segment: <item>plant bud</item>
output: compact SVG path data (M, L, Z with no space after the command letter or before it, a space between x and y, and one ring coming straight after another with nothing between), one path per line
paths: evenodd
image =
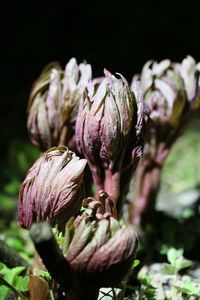
M151 120L158 124L163 123L175 127L179 126L179 125L185 117L191 107L197 109L200 104L200 96L199 73L198 65L192 57L189 56L183 60L181 64L174 64L169 60L164 60L159 63L152 61L147 62L144 66L140 76L133 77L132 86L137 78L141 81L141 85L144 93L144 98L149 110Z
M88 82L91 78L91 66L84 63L78 65L75 58L72 58L65 67L65 71L56 63L51 63L44 69L39 77L34 84L30 95L28 107L28 118L27 125L32 142L37 145L42 149L45 150L53 146L64 145L73 145L75 125L75 120L77 113L79 102L85 88Z
M25 228L29 228L33 222L44 221L48 221L53 226L58 225L59 228L63 228L69 218L77 213L81 206L83 191L83 174L86 163L86 159L80 159L71 151L64 147L55 147L45 152L34 164L28 172L26 177L21 187L19 195L18 216L18 220L20 225Z
M68 63L65 68L64 77L62 81L63 88L62 93L61 116L61 120L60 129L62 133L60 138L61 142L67 139L69 148L75 149L75 134L74 136L75 128L75 123L78 111L79 104L82 97L85 89L89 81L92 77L92 72L91 65L84 63L78 65L76 59L72 58Z
M132 131L134 122L136 121L137 107L136 101L134 93L130 91L128 84L122 74L118 79L112 74L105 70L105 78L99 82L97 81L90 82L82 100L77 118L76 131L76 138L78 150L85 155L92 164L101 164L106 168L113 168L115 164L120 164L120 159L126 143L131 143L128 139L129 135Z
M78 151L88 160L89 166L93 176L97 191L104 189L115 201L121 192L118 190L124 188L120 186L120 178L122 170L128 169L141 155L142 142L141 141L143 122L143 99L138 91L138 86L135 91L131 91L127 82L123 76L118 74L119 79L113 75L105 69L105 78L94 80L89 83L79 107L79 110L76 123L76 143Z
M180 64L171 62L170 60L164 60L159 63L152 61L147 62L144 66L140 76L133 76L132 89L136 80L140 80L144 95L145 103L147 107L146 130L146 141L143 153L143 158L137 169L135 178L134 199L130 213L131 217L131 221L141 220L142 225L150 221L154 214L155 206L160 184L162 168L172 146L175 142L182 132L184 127L192 116L192 112L200 107L200 83L199 79L200 65L196 63L192 57L188 56Z
M159 63L150 61L146 63L142 71L140 78L141 82L141 86L144 92L144 99L149 110L149 115L151 119L157 124L163 123L164 124L169 124L176 127L179 123L182 115L187 104L187 99L183 81L181 77L178 73L173 70L171 62L169 60L165 60ZM132 86L135 80L133 79Z
M132 226L120 225L113 215L113 210L114 204L105 192L101 191L99 196L99 200L95 200L91 198L85 199L84 204L87 207L81 218L78 217L78 223L75 218L73 233L70 241L68 240L69 245L64 250L64 254L70 266L72 279L76 287L91 286L95 288L115 286L126 276L129 271L134 258L138 242L137 241L137 235ZM68 235L68 225L67 225L65 234Z
M200 75L200 67L199 69L200 63L196 64L196 63L193 57L189 56L188 56L179 64L175 64L174 69L179 73L183 80L187 96L188 99L192 106L192 108L196 109L200 107Z

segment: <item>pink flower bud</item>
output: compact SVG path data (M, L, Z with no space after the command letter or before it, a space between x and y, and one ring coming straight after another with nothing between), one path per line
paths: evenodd
M72 282L76 283L76 289L80 286L90 286L94 289L95 288L115 286L126 276L129 271L134 258L137 247L138 241L137 235L132 226L126 225L121 226L112 214L112 209L110 210L107 206L113 207L114 204L105 192L101 191L98 201L91 198L86 199L84 203L88 209L83 213L82 218L78 217L78 223L75 218L73 233L71 233L71 240L68 239L68 243L63 250L65 256L70 267L71 271ZM69 237L68 231L70 226L70 222L66 229L65 235Z
M28 172L26 177L21 187L19 195L18 216L19 224L25 228L29 228L33 222L45 220L49 222L53 227L57 224L60 228L66 224L67 220L78 212L81 206L83 187L83 174L86 163L86 159L80 159L71 151L70 151L65 147L56 147L58 148L53 148L45 152L34 164Z
M42 149L45 150L53 146L64 145L74 146L74 139L75 121L80 100L86 87L88 82L91 78L91 65L83 63L78 65L75 58L72 58L67 64L64 72L58 63L51 63L45 68L33 86L30 96L28 108L28 118L27 125L32 142L37 145Z

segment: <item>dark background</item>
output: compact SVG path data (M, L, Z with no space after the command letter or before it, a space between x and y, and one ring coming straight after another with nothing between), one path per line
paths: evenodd
M0 121L1 125L0 136L1 146L0 150L1 160L4 159L5 151L10 140L16 138L28 140L26 129L26 106L31 85L46 64L51 61L57 60L64 66L73 55L80 62L85 59L92 64L94 76L101 75L104 67L106 67L113 72L120 72L130 81L134 73L139 72L146 61L152 58L159 60L169 58L175 61L180 61L189 53L198 61L200 60L200 28L199 11L197 5L190 1L184 4L184 2L152 1L87 1L65 0L45 1L21 0L8 2L6 7L1 10L1 20L0 35L1 39L0 90Z

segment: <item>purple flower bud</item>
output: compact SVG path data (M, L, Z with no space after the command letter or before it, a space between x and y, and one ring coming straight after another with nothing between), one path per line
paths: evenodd
M60 145L66 145L73 146L75 121L80 99L87 84L91 77L91 66L84 63L78 65L75 58L72 58L66 66L64 72L57 63L51 63L43 70L40 76L36 81L32 89L30 96L28 108L28 118L27 125L32 142L44 150L48 149L50 147Z
M113 168L114 164L119 163L119 158L124 148L124 146L127 141L127 137L130 132L131 131L135 116L136 103L134 95L129 89L128 84L123 76L121 74L119 79L105 70L105 78L100 82L91 82L88 86L87 91L84 95L82 103L81 103L77 119L76 130L76 137L78 150L86 156L91 163L101 163L107 168Z
M143 226L147 220L150 222L150 218L155 214L152 213L155 208L156 199L159 190L162 168L172 146L180 135L184 126L192 115L192 111L200 108L200 84L199 77L200 67L191 56L187 56L180 64L171 63L170 60L164 60L159 63L152 61L147 62L143 68L140 76L134 76L132 83L132 89L136 80L140 79L142 88L144 93L144 99L147 106L148 115L146 119L147 123L146 130L146 141L143 153L143 159L137 169L135 181L134 198L131 213L134 220L139 220L142 215L141 221Z
M113 75L105 69L105 78L98 80L94 80L89 83L79 107L76 125L76 142L78 151L87 158L98 191L103 189L115 200L119 197L120 174L121 170L128 168L138 156L132 153L139 154L142 153L135 150L142 145L141 141L143 120L143 100L137 84L136 91L131 91L127 82L123 76L118 73L118 78Z
M115 204L111 204L112 201L105 192L101 191L99 201L90 198L86 201L85 201L87 208L81 219L79 217L78 222L74 221L75 226L71 235L71 240L68 239L68 243L63 250L65 256L70 266L71 270L72 281L76 283L76 287L90 285L93 289L96 288L114 286L120 283L129 271L134 258L138 242L137 235L132 226L120 225L118 221L113 217L112 213L107 213L105 206L109 204L111 207ZM65 235L69 236L68 231L70 226L67 224Z
M199 67L200 63L196 65L196 62L193 57L189 56L188 56L180 63L182 64L175 64L174 69L179 73L183 80L187 96L187 97L189 101L195 109L199 108L200 104L200 83L199 79L200 69Z
M57 224L60 228L64 226L69 218L77 213L81 207L83 187L82 183L83 173L86 163L86 159L80 159L71 151L64 147L56 147L58 148L53 148L45 152L34 164L28 172L26 177L21 187L19 195L18 216L19 224L25 228L29 228L33 222L45 220L49 222L53 227Z
M78 65L76 59L72 58L68 63L65 68L64 77L62 81L63 87L62 93L61 116L61 130L62 134L60 139L64 141L67 139L69 147L74 149L75 145L75 134L74 136L75 128L75 123L78 111L79 104L82 97L85 89L89 81L92 77L92 72L91 65L84 63Z
M132 83L132 86L137 78L141 81L141 85L144 93L144 99L149 108L150 114L150 118L156 123L167 123L174 127L178 126L187 113L190 107L194 106L195 110L200 104L200 97L199 74L198 66L195 61L191 56L189 56L183 60L181 64L174 64L169 60L164 60L159 63L152 61L147 62L144 66L140 76L134 76Z
M149 115L152 120L156 123L167 123L173 126L177 126L179 122L183 112L187 104L187 100L186 93L184 87L184 83L180 75L174 70L170 61L169 60L165 60L159 63L150 61L146 63L143 69L140 77L141 85L144 93L144 97L145 101L148 106L150 114ZM134 83L136 78L133 78L132 87Z

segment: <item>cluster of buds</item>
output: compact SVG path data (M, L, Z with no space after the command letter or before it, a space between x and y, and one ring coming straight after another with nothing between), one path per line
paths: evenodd
M119 74L115 76L105 69L103 78L91 80L92 73L90 65L83 63L79 65L73 57L64 70L55 62L46 67L33 86L28 107L28 127L32 142L44 149L55 146L43 154L30 169L21 187L18 212L20 225L25 228L30 228L34 222L47 221L46 228L40 235L36 224L36 233L32 232L32 238L46 268L66 292L66 299L96 299L100 287L116 286L127 274L134 258L137 246L137 235L131 225L120 226L117 216L119 217L128 185L142 155L144 138L144 126L146 130L146 141L143 157L136 172L136 205L134 211L135 217L155 202L159 186L162 165L171 147L179 135L181 130L193 111L200 107L200 64L196 64L192 57L188 57L180 64L175 64L168 60L159 63L152 61L146 63L140 76L135 76L130 88L124 77ZM89 197L83 200L83 173L87 161L88 163L96 189L96 199ZM49 225L56 227L64 233L63 245L57 245ZM56 257L56 270L51 259L51 249L46 253L44 244L52 246L52 254ZM75 144L78 151L85 159L80 159L65 146L75 149ZM83 205L84 212L80 214L81 205ZM90 289L90 297L84 293Z
M116 218L116 211L113 202L105 192L100 191L98 200L88 198L83 201L83 206L86 208L82 215L68 221L65 232L64 239L62 246L62 253L64 257L63 262L63 271L61 268L60 272L63 272L62 281L63 288L66 292L66 299L97 299L99 288L104 287L114 287L119 285L121 281L128 273L133 262L138 243L137 234L131 225L120 225ZM44 236L43 249L38 244L38 240L35 236L34 230L35 224L31 230L31 236L36 245L36 247L42 257L45 256L44 246L46 241ZM51 271L51 263L43 257L47 270ZM48 245L53 244L48 241ZM58 273L54 275L57 277ZM64 258L66 262L64 264Z
M27 125L31 140L35 144L39 146L42 150L46 150L51 147L61 145L69 146L72 150L75 146L74 132L75 130L75 122L80 99L86 86L92 75L91 65L84 63L78 65L75 58L72 58L66 65L65 70L63 70L58 63L51 63L44 69L39 77L34 84L30 95L28 107L28 118Z
M76 138L77 150L87 159L80 159L66 147L62 146L48 150L38 159L28 173L21 187L18 206L19 224L25 228L30 228L34 222L46 221L53 227L57 226L65 235L62 249L68 271L66 272L71 286L66 299L81 299L85 297L74 298L74 294L84 294L85 286L90 286L96 296L100 287L107 286L116 286L127 274L133 261L137 245L137 235L131 226L121 226L117 220L116 202L123 190L121 186L126 185L134 170L142 153L143 101L141 90L138 82L135 86L134 92L130 90L128 83L122 75L117 78L105 70L105 78L97 79L89 82L91 75L91 68L87 65L77 65L73 58L67 65L64 73L57 64L48 66L44 71L33 87L29 103L28 127L31 135L32 141L44 149L53 145L64 145L70 142L68 133L73 131L76 122ZM69 218L79 214L83 196L83 173L87 160L96 186L96 199L90 198L83 199L84 212L73 220ZM50 267L49 271L56 280L67 291L63 284L64 275L60 277ZM44 264L48 270L47 255L40 251L35 244ZM39 236L38 240L42 239L42 230L36 230ZM56 248L54 243L54 253Z
M140 158L142 151L143 103L142 94L138 83L134 87L134 91L131 91L127 82L123 76L118 74L119 79L105 69L105 77L101 79L91 81L85 92L79 107L76 125L76 143L78 151L87 159L96 186L97 194L99 190L105 190L114 201L118 200L120 194L122 194L123 188L121 182L122 174L129 174ZM128 183L128 175L126 179Z
M200 108L200 81L199 77L200 66L196 63L192 57L188 56L180 64L171 62L170 60L164 60L159 63L152 61L147 62L143 68L140 76L134 76L131 86L134 86L136 80L140 79L144 95L144 99L148 115L147 120L148 126L146 126L146 143L144 149L144 156L138 168L136 176L136 195L140 200L136 202L140 212L136 214L137 208L134 208L134 214L140 215L143 210L149 214L154 206L160 183L161 172L163 164L172 146L179 136L183 128L187 123L192 114L192 111Z
M98 289L101 287L117 286L130 270L131 265L133 261L137 247L137 235L132 226L130 225L120 225L116 218L116 212L113 201L109 197L104 191L100 191L98 200L88 198L83 201L83 205L86 209L82 216L75 218L74 223L73 232L66 227L65 237L66 236L63 252L70 266L73 284L79 289L83 290L87 286Z
M62 146L51 149L45 152L34 164L29 170L25 179L22 184L19 195L18 214L18 220L20 225L25 228L30 228L33 222L44 221L48 221L53 226L58 226L58 228L63 229L63 228L70 217L78 213L82 203L82 198L84 195L83 178L83 174L87 161L84 159L80 159L71 151L67 147Z
M170 60L164 60L159 63L152 61L148 61L144 66L140 76L137 75L133 77L132 84L132 88L134 85L136 80L140 80L142 89L144 93L144 99L149 111L149 117L154 124L159 126L164 124L166 126L176 128L183 125L183 122L189 110L200 107L200 81L199 76L200 66L196 63L192 57L188 56L180 64L171 62Z

